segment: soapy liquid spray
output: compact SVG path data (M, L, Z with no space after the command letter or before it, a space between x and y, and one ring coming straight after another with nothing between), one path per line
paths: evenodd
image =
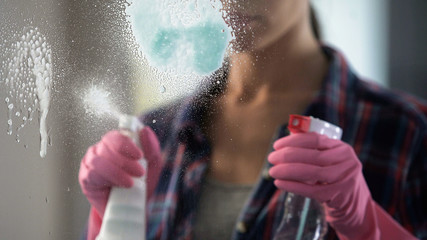
M115 105L111 102L111 93L103 89L96 86L97 85L93 85L84 93L83 101L84 107L86 114L90 114L99 117L110 117L119 120L121 114Z

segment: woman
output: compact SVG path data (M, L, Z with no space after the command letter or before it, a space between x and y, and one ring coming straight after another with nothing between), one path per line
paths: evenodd
M421 238L426 237L427 222L426 195L422 188L426 186L425 171L427 162L426 105L412 98L397 94L360 80L349 68L342 56L330 48L321 46L315 36L310 19L309 0L273 1L224 1L225 19L235 30L234 50L222 68L212 75L207 86L191 97L144 115L141 120L153 129L145 128L140 135L143 146L141 151L127 138L114 131L109 133L97 144L91 147L82 161L79 178L83 191L92 206L90 217L88 239L94 239L99 230L111 186L132 186L132 176L140 176L145 173L135 161L144 154L149 163L148 178L148 194L150 199L147 230L149 239L272 239L281 218L285 191L293 192L321 201L326 209L326 218L330 226L327 237L345 239L416 239L408 231ZM285 128L290 114L310 115L340 126L343 130L343 141L331 140L312 133L289 134Z

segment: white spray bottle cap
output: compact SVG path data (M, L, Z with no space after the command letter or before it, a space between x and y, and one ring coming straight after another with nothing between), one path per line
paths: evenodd
M333 139L341 139L342 135L342 129L339 127L328 122L316 118L298 115L290 115L289 123L288 128L292 133L311 132L315 132Z

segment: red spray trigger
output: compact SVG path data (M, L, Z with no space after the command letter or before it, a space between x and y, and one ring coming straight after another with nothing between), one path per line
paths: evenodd
M310 117L300 115L296 115L292 114L289 119L288 128L291 133L302 133L309 132L310 129L311 119Z

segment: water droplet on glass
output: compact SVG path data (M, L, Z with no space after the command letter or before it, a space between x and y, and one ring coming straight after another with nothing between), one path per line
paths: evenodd
M162 85L162 87L161 85L159 89L161 93L165 93L166 91L166 89L164 85Z
M15 114L18 118L21 114L19 111L15 113Z
M151 121L154 123L156 123L156 120Z
M14 107L14 105L13 104L9 104L8 107L8 109L12 110Z
M70 188L69 186L67 189L67 190L69 193L71 189Z
M5 99L6 104L7 102L8 104L10 100L7 96Z
M48 203L48 197L45 197L45 202Z
M27 150L28 146L29 145L24 145L24 149L25 147Z

